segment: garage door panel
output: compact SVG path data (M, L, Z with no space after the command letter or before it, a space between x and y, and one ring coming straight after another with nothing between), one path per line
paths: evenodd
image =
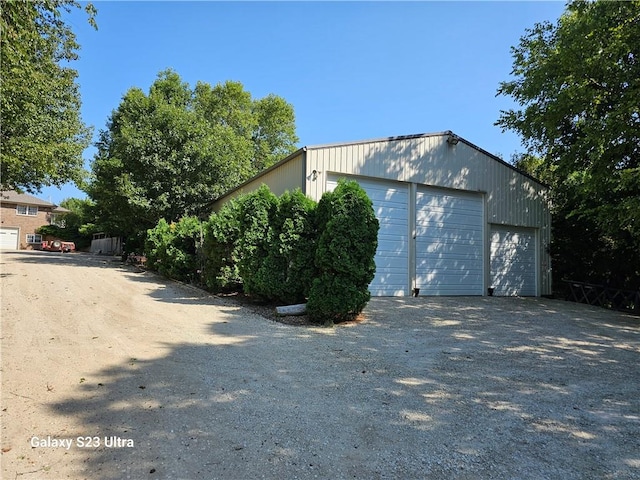
M416 234L419 239L416 243L421 244L442 244L477 245L478 243L482 244L482 232L463 229L455 231L452 231L444 229L430 229L417 229Z
M501 226L493 226L491 236L491 252L490 269L491 285L494 289L494 295L503 296L533 296L537 295L536 258L536 236L534 230L515 227Z
M14 250L18 249L19 229L17 228L11 228L5 227L0 229L0 249L7 250Z
M400 234L405 233L404 230L397 231L400 229L407 226L407 218L402 218L399 214L393 215L376 215L376 218L378 218L380 225L380 231L390 233L395 232Z
M406 257L405 253L408 247L401 245L392 243L394 242L389 242L379 241L377 250L376 255L376 259L382 259L386 262L398 263L397 257L401 256ZM403 264L403 268L407 269Z
M423 189L417 191L416 204L416 282L421 294L434 295L482 295L484 270L483 263L483 202L481 196L446 192L434 189Z
M474 270L479 272L483 271L476 258L470 257L469 255L465 255L451 254L453 255L441 256L423 256L415 263L419 267L430 268L432 269L448 267L454 267L463 269L467 271Z

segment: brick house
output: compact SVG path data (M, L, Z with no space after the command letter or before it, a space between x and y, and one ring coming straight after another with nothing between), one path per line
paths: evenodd
M51 203L27 194L21 194L13 191L0 192L0 249L40 249L43 239L41 235L36 232L40 227L55 224L57 215L68 212L68 210Z

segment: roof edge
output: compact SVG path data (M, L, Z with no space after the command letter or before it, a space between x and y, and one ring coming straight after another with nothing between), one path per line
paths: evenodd
M406 140L439 136L451 135L454 133L449 130L441 132L415 134L396 136L384 137L354 141L342 142L336 142L332 143L311 145L303 148L310 149L315 149L337 147L371 143L378 142L386 142Z
M298 149L287 156L266 169L262 171L233 188L227 191L216 198L207 203L207 208L219 200L232 194L241 189L248 184L254 181L291 160L296 157L300 154L307 151L307 147L305 146Z
M470 147L486 155L496 161L533 181L537 183L541 186L547 189L551 189L550 185L549 185L534 177L534 176L523 170L518 168L512 164L493 154L469 141L464 138L449 132L450 134L454 135L461 141Z
M54 208L58 206L53 203L39 198L27 193L19 193L15 190L2 190L0 193L0 203L15 204L29 205L33 205L50 208Z

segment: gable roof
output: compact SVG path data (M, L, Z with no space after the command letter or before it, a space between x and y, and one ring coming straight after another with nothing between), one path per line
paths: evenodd
M0 203L6 203L26 205L33 205L38 206L55 208L57 206L50 202L43 200L31 195L23 193L19 193L15 191L2 191L0 194Z
M520 169L514 165L493 154L455 133L450 130L440 132L425 133L395 136L378 138L355 141L342 142L307 146L303 147L276 164L274 166L285 162L296 155L301 151L345 146L366 144L380 142L389 142L414 139L429 137L452 137L494 160L513 170L546 188L550 186L525 171Z
M422 138L427 137L450 136L492 159L497 162L535 182L544 188L548 189L549 185L536 178L527 172L518 168L493 154L449 130L439 132L425 133L385 137L370 139L303 146L276 163L258 173L254 176L220 195L217 198L210 201L208 205L212 205L219 200L241 189L248 184L285 164L295 158L302 153L311 150L317 150L327 148L366 144L381 142L390 142Z

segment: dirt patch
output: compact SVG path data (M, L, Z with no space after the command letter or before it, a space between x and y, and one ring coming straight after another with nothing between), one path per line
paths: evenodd
M308 315L279 315L276 310L277 305L259 300L243 293L234 293L230 294L222 294L217 296L226 299L246 308L254 313L272 321L291 326L308 327L316 327L325 326L311 321ZM346 327L359 324L366 321L366 315L362 313L352 320L341 322L331 326L338 327Z
M374 298L365 309L367 321L347 328L298 327L276 322L262 306L242 305L239 299L217 297L88 255L3 252L0 260L2 296L2 478L88 478L95 479L148 478L241 479L275 478L594 479L640 478L640 372L640 326L637 318L576 304L541 299L473 298Z
M317 327L318 325L310 321L308 315L284 316L276 314L276 305L256 299L242 293L233 293L231 294L222 294L217 296L233 302L249 310L254 313L272 321L292 326L311 327Z

